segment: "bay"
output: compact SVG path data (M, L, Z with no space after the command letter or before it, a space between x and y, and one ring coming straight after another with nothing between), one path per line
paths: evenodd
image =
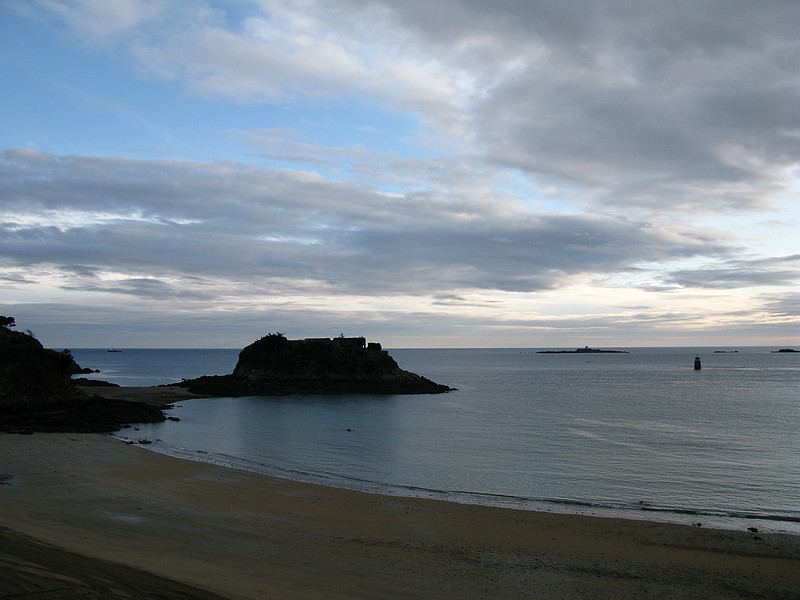
M665 520L735 528L750 526L800 533L800 354L772 353L776 348L629 348L626 354L540 354L534 349L390 350L400 366L458 389L447 394L411 396L346 395L198 399L181 404L170 413L181 420L120 431L121 438L153 440L150 448L170 454L301 480L380 493L412 495L510 507ZM72 350L81 365L98 368L87 359L106 361L99 376L126 385L154 385L196 376L231 372L238 353L232 350L145 350L108 353ZM703 369L693 370L694 355L700 355Z

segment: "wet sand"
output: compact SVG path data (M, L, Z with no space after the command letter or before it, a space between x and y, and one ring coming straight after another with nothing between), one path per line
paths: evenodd
M8 435L0 436L0 597L95 598L430 598L794 598L800 597L800 540L793 536L722 531L686 526L460 505L437 501L380 496L291 482L206 464L170 458L99 434Z

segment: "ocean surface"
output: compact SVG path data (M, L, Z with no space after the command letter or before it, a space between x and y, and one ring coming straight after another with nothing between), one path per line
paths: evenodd
M366 491L528 509L669 521L725 528L800 532L800 353L773 353L770 347L730 348L629 348L626 354L542 354L533 349L401 349L389 351L401 367L458 389L443 395L381 396L361 395L223 398L187 400L169 412L181 420L126 429L118 433L121 438L153 440L147 448L173 455L299 480ZM238 357L238 350L71 350L80 365L102 370L93 377L128 386L160 385L202 375L231 373ZM692 370L695 355L702 359L702 370Z

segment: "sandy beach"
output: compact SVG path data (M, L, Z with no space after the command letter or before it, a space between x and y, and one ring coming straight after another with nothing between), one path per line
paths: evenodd
M282 480L213 465L171 458L100 434L0 434L0 598L20 597L59 598L596 598L800 598L800 538L783 534L719 531L702 527L513 510L375 495ZM161 403L189 398L178 389L148 388L108 389L109 394Z

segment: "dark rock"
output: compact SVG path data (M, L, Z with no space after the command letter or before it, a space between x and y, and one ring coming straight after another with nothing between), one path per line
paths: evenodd
M72 373L83 372L68 350L60 352L44 348L32 335L11 330L15 319L8 317L0 317L0 433L65 432L108 432L118 430L124 423L164 421L163 413L157 408L143 403L106 399L96 396L90 396L78 389L72 379Z
M10 330L6 327L0 327L0 409L19 407L32 408L66 400L77 400L85 396L72 384L71 375L78 367L69 351L60 352L43 348L40 342L29 334Z
M158 407L142 403L122 400L114 400L95 396L77 400L68 400L30 409L17 407L0 411L0 433L44 432L49 433L106 433L116 431L129 423L147 423L164 421L165 417Z
M400 369L396 362L376 343L367 344L364 338L348 338L288 340L281 334L270 334L243 349L232 374L220 376L205 376L175 384L195 393L210 396L274 396L296 394L325 394L348 393L386 394L427 394L448 392L450 388L413 373Z
M772 351L772 353L793 353L800 352L799 350L789 348L785 348L776 351Z
M627 351L615 350L606 350L590 348L587 345L583 348L578 348L575 350L549 350L539 351L536 353L547 354L559 354L576 353L580 354L591 353L628 353Z

